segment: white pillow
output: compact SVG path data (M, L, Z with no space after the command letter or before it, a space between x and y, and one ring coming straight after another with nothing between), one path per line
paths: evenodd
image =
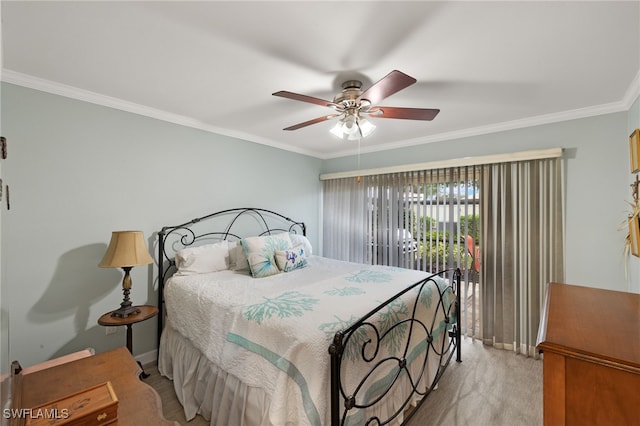
M178 270L177 274L182 275L200 274L214 272L229 269L229 250L227 241L222 241L218 243L186 248L176 253L175 258L176 266Z
M254 278L264 277L276 274L280 272L275 259L275 251L289 249L293 247L289 233L283 233L279 234L256 237L250 237L240 240L248 261L251 272Z
M247 259L240 241L233 241L229 243L229 249L230 269L236 271L249 271L250 268Z
M294 233L290 233L290 237L292 241L293 246L296 246L303 245L305 249L305 255L308 256L312 255L312 247L310 241L303 235Z
M284 272L289 272L303 267L307 265L306 250L303 245L299 245L290 249L282 250L276 250L275 255L276 263L279 269Z

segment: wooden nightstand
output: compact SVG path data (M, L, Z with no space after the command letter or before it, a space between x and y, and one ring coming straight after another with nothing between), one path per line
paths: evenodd
M130 353L123 346L116 349L23 375L18 374L19 381L16 385L12 408L26 409L25 413L29 413L28 409L59 399L109 381L118 399L117 424L121 426L177 426L179 423L166 420L162 413L161 399L156 391L148 385L138 379L140 369Z
M156 316L158 313L158 308L151 305L142 305L138 306L135 306L140 312L124 318L112 316L113 311L103 314L98 320L98 324L104 326L126 326L126 346L130 353L133 354L133 338L132 325L136 323L141 322ZM149 377L143 370L141 374L142 378Z

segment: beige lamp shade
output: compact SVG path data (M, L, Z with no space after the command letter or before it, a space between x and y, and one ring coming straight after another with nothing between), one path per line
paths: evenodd
M100 267L108 268L129 267L150 264L154 262L148 251L142 231L113 231L110 242L102 261L97 265Z

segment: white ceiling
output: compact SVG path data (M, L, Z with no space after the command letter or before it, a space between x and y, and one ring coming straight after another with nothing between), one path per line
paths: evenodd
M640 1L431 2L307 1L94 2L2 2L3 80L322 158L330 158L357 152L357 142L340 141L328 132L334 122L326 122L294 131L282 131L285 127L333 112L328 108L272 96L273 91L285 90L330 100L339 92L342 81L358 77L368 87L395 68L417 79L417 83L383 100L385 106L439 108L441 112L432 122L373 118L378 130L360 144L362 153L628 109L640 92Z

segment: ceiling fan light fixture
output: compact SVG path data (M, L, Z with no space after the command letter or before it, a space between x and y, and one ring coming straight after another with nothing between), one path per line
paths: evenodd
M367 137L372 134L376 127L368 120L360 116L356 113L348 113L331 128L330 132L339 138L351 141Z
M345 135L345 139L348 141L356 141L360 139L361 139L361 137L358 132L356 132L354 133Z
M358 132L358 123L355 114L348 114L342 121L342 129L344 134L350 135L354 134Z
M376 128L376 126L368 120L362 117L361 116L358 120L358 124L362 137L364 138L372 134Z
M331 128L330 132L337 137L342 139L344 136L344 134L342 128L342 123L341 121L337 121L335 125Z

